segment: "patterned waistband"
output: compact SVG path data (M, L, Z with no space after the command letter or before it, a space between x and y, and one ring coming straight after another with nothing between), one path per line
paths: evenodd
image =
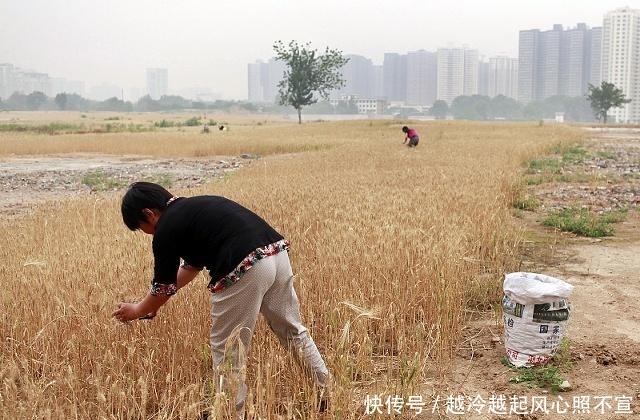
M290 246L289 241L283 239L274 243L258 248L250 253L247 257L244 258L232 272L215 282L212 281L207 287L211 293L218 293L237 282L248 270L260 260L277 254L282 251L288 250Z

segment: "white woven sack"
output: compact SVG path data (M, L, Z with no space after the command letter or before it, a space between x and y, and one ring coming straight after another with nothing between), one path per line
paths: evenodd
M565 332L570 311L568 298L573 288L570 284L562 280L541 274L518 272L505 275L504 285L503 314L505 333L505 346L507 354L511 363L519 367L545 364L555 353Z

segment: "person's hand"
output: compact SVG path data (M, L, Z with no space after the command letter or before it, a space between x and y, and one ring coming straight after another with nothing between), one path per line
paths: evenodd
M140 314L138 310L138 303L133 303L121 302L117 304L117 309L112 313L112 317L116 318L119 321L124 323L138 318L145 314Z

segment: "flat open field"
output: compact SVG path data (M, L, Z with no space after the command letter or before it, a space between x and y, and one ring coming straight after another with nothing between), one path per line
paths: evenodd
M402 146L402 121L305 122L302 126L275 118L207 115L201 121L223 122L229 130L202 132L202 126L154 127L161 120L181 123L197 114L0 113L0 127L15 126L0 133L0 199L1 267L0 324L3 340L0 362L0 418L196 419L207 409L224 419L224 405L211 394L211 368L208 347L209 301L204 274L170 300L153 321L121 325L109 317L117 301L144 297L152 276L151 240L145 235L128 231L120 219L119 200L128 183L142 178L164 184L177 195L215 194L227 196L256 211L292 242L291 256L304 318L334 377L330 411L316 414L310 383L262 322L252 344L247 382L253 394L249 418L368 419L367 396L421 397L426 404L422 413L404 406L400 418L517 418L469 411L463 416L447 413L444 404L432 413L433 402L451 395L536 394L509 381L509 370L500 363L505 348L496 339L502 332L500 306L504 273L529 269L569 279L576 284L576 326L568 332L578 379L566 374L574 386L573 395L632 395L631 409L640 413L637 358L638 299L624 299L625 293L637 296L637 213L632 195L627 217L614 240L580 243L575 238L541 227L537 217L544 209L524 215L513 207L524 195L535 195L551 208L576 197L548 181L528 188L523 181L528 162L557 148L583 143L590 150L602 144L593 133L580 128L556 125L447 122L414 122L422 138L416 150ZM615 308L622 301L623 311L609 311L620 319L599 321L592 305ZM606 348L617 363L596 363ZM640 141L632 135L623 150L635 150ZM615 323L604 335L595 331L599 324ZM615 368L617 388L610 388L609 368ZM596 178L579 182L599 191ZM614 273L607 264L623 261ZM378 418L390 417L384 405ZM524 418L539 419L547 416L533 413ZM588 379L590 369L603 371ZM609 290L606 281L621 287Z

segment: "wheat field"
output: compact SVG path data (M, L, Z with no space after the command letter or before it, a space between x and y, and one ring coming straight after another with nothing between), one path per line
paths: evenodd
M289 121L242 118L233 121L228 132L202 136L197 129L132 133L38 135L26 133L0 133L0 156L75 153L199 157L249 153L262 156L240 171L196 189L171 191L178 195L213 194L227 196L256 211L292 242L291 255L304 320L334 376L329 413L315 413L312 386L261 320L251 347L248 376L252 398L247 410L251 419L364 419L363 402L367 394L415 395L427 393L425 384L447 375L465 323L473 316L496 316L489 309L500 300L503 274L519 269L524 234L511 207L522 188L523 163L557 144L580 142L582 134L577 128L550 125L453 122L413 122L421 135L421 143L414 151L402 145L401 121L308 122L300 126ZM108 194L79 196L72 201L43 203L21 218L1 219L0 326L3 341L0 356L0 415L2 419L197 419L206 410L215 418L229 417L224 397L212 395L210 356L208 348L209 300L204 273L173 297L154 320L121 325L109 317L118 301L140 299L147 291L152 275L151 238L128 230L120 219L119 202L122 190ZM161 117L138 115L142 121Z

